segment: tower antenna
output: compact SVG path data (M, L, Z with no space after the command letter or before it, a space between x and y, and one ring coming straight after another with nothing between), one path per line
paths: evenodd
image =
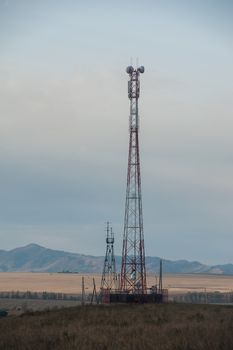
M109 292L116 289L116 276L117 278L116 272L116 268L114 252L114 234L113 232L109 222L107 222L106 233L107 231L106 238L106 251L103 270L101 282L101 290L108 290Z
M140 160L139 145L139 125L138 102L140 91L140 83L139 78L140 74L144 73L144 67L142 66L134 68L132 65L126 68L126 71L129 76L128 87L128 96L130 100L129 134L130 132L129 141L128 166L127 177L127 183L125 209L123 245L122 255L121 278L121 291L134 294L146 294L147 290L146 278L145 257L144 243L143 222L141 188Z

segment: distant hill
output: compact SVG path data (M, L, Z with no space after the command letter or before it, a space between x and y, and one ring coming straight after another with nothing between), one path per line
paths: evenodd
M99 257L54 250L45 248L36 244L29 244L29 245L8 251L0 250L0 272L24 271L31 272L60 272L64 271L84 273L101 273L102 271L104 257ZM210 266L202 264L196 261L192 262L185 260L170 261L163 259L163 271L166 273L203 273L224 274L233 275L233 264ZM158 273L160 257L146 257L147 271L151 273ZM120 270L121 257L116 256L116 260L117 270Z

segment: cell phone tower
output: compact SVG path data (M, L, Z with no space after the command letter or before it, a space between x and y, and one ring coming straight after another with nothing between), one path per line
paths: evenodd
M101 290L107 290L112 291L110 290L115 290L116 286L116 281L117 277L116 272L115 258L114 253L114 234L111 227L110 226L109 222L107 222L107 227L106 232L107 230L106 241L106 251L103 270L101 282Z
M128 96L130 100L129 134L130 132L129 143L128 164L126 198L125 209L123 247L122 254L121 279L121 291L134 294L146 294L147 290L146 278L145 259L143 223L141 188L140 161L139 146L139 125L138 102L140 91L140 84L139 77L141 73L144 73L144 67L135 68L129 65L126 70L126 71L129 76L128 87Z

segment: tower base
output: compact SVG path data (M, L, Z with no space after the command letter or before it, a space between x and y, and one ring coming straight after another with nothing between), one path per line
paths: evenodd
M132 294L123 292L117 292L119 291L113 292L108 291L110 292L105 291L105 292L102 296L102 303L106 304L113 303L120 303L135 304L156 303L163 303L168 301L168 295L167 290L163 290L163 292L161 293L136 294Z
M151 303L162 303L163 301L163 295L161 294L135 294L121 293L119 293L114 294L110 294L110 303L128 303L132 304L136 303L138 304Z

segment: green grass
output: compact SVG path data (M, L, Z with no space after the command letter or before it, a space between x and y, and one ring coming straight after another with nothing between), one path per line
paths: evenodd
M233 307L205 305L179 304L162 304L160 305L114 305L84 306L41 312L28 313L20 317L10 317L0 320L0 349L34 350L47 349L53 349L64 350L69 349L88 350L178 350L233 350Z

